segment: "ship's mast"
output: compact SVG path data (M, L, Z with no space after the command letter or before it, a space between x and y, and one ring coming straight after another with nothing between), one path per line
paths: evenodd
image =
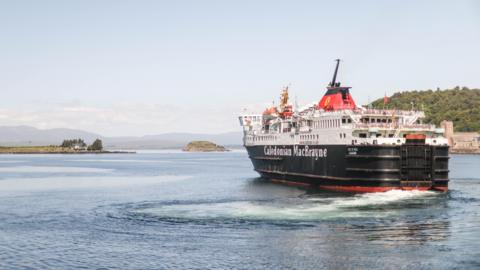
M336 59L335 61L337 62L334 74L332 80L330 84L331 87L335 87L336 81L336 79L338 71L340 60L341 59Z

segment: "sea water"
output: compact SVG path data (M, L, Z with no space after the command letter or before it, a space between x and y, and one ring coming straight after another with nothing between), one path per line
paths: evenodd
M351 194L308 190L272 184L259 179L244 151L221 153L185 153L178 151L147 151L134 154L70 155L0 155L0 268L5 269L317 269L425 269L480 268L480 156L453 156L450 160L451 180L449 193L409 191L391 191L383 193Z

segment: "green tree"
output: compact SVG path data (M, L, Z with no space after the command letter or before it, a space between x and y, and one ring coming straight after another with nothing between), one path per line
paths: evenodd
M426 122L432 123L438 125L444 120L449 120L454 122L455 131L480 131L480 89L470 89L466 87L461 88L458 86L452 89L441 90L433 91L429 90L425 91L411 91L397 92L390 97L386 108L391 109L410 110L413 102L415 109L424 111L426 116ZM384 105L382 97L369 104L374 108L382 109Z
M102 151L103 149L103 145L101 140L100 139L96 139L89 147L88 145L88 150L91 151Z
M83 140L83 139L78 138L80 139L65 139L60 146L66 148L72 148L76 146L80 147L82 148L87 146L87 145Z

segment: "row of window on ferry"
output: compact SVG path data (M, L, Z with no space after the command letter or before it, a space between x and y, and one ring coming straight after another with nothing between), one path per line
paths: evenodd
M277 137L275 136L260 136L256 137L248 137L248 140L259 141L268 141L277 140ZM319 134L310 134L306 135L298 135L301 137L298 139L303 140L313 140L317 139L317 141L320 137ZM340 138L346 138L346 134L344 133L340 133ZM291 135L292 139L294 135Z
M300 140L313 140L317 139L317 140L319 139L319 135L317 134L311 134L309 135L300 135ZM346 134L344 133L339 133L340 138L346 138Z
M253 138L255 142L256 141L270 141L275 140L278 138L275 136L258 136Z
M316 128L324 128L339 127L340 125L340 120L342 124L351 123L352 123L352 119L350 118L342 118L341 120L339 119L330 119L314 121L313 123L313 127Z
M365 123L392 123L392 119L390 118L362 118L361 117L360 122Z

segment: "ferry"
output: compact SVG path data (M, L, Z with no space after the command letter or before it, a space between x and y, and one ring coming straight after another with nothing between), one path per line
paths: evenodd
M357 106L350 92L351 87L343 86L336 80L340 62L337 58L333 77L323 97L312 105L299 108L289 103L288 86L282 90L279 106L272 106L261 112L244 112L238 117L243 130L243 143L255 170L260 176L273 182L303 187L350 192L381 192L398 189L403 190L431 190L444 192L448 191L449 173L448 165L449 157L448 141L444 136L444 130L424 121L425 112L414 110L378 109Z

